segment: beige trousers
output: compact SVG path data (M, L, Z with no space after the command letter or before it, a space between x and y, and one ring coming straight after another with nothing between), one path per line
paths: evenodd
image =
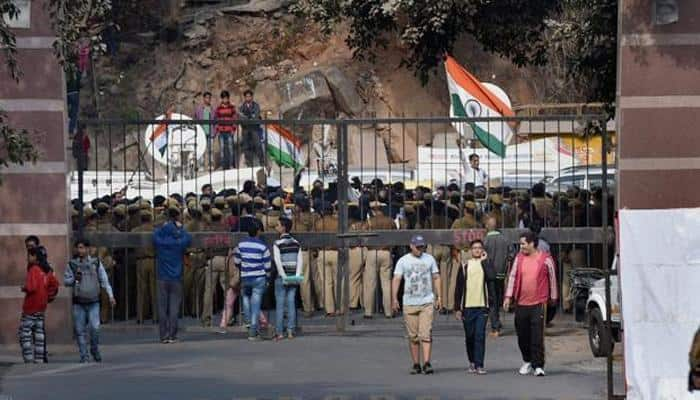
M145 258L137 260L137 306L138 320L143 321L149 314L154 322L158 319L158 298L156 292L155 258Z
M363 265L365 262L365 250L366 249L359 247L349 249L349 265L350 287L350 299L349 308L359 308L361 304L363 288Z
M316 304L320 308L324 303L324 298L323 293L325 289L323 278L322 269L317 257L312 257L312 251L302 251L303 259L303 265L302 274L304 278L300 286L300 291L304 312L310 313L316 310Z
M373 314L376 299L377 277L379 277L381 288L382 303L384 315L389 317L392 316L391 301L391 285L392 275L391 252L387 250L368 249L366 257L365 270L363 275L364 291L364 305L365 315L369 316Z
M324 306L326 314L333 314L337 312L342 305L342 298L341 300L341 304L336 304L336 291L342 287L337 282L338 262L338 250L320 250L318 261L322 267L322 279L324 283Z

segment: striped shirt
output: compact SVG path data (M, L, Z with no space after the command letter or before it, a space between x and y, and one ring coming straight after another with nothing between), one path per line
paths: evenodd
M273 254L278 274L282 277L298 275L301 275L302 265L303 261L300 244L289 234L284 234L274 243Z
M260 239L256 237L250 237L241 241L235 249L233 254L234 262L241 269L241 279L245 281L260 277L264 277L271 269L271 257L270 252L266 244Z

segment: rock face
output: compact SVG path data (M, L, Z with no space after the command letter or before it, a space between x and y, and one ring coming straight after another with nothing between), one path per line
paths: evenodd
M337 67L331 67L323 71L334 98L339 109L351 117L359 116L362 112L364 108L364 104L357 92L355 88L355 82L351 79Z
M336 113L336 105L330 88L324 75L319 71L314 71L279 83L278 88L281 95L282 101L280 108L281 115L286 119L333 118Z
M256 68L253 72L253 79L258 82L269 79L275 79L277 76L277 71L274 67L266 66Z
M253 0L246 4L223 8L222 7L221 11L228 14L242 14L257 15L265 13L273 13L292 4L292 0Z
M388 167L387 149L383 140L377 134L373 126L362 126L353 124L348 126L348 145L350 150L348 154L348 162L350 167L361 167L368 170L375 168L383 168Z
M191 48L196 47L204 43L209 39L210 33L209 29L199 24L195 24L183 33L186 40L185 45L186 48Z

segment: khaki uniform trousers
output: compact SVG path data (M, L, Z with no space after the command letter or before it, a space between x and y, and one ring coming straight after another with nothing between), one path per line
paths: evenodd
M441 287L442 303L442 307L452 311L454 304L454 296L456 285L456 277L458 272L459 260L451 260L451 250L449 246L439 245L431 245L432 249L429 249L429 254L432 254L436 261L440 272Z
M572 269L586 267L586 256L584 248L578 247L570 250L568 254L568 260L562 263L562 276L560 277L562 284L562 294L564 311L571 311L573 304L573 300L570 294L570 283L569 274Z
M324 287L324 306L326 314L335 314L342 306L342 297L340 304L336 304L336 291L342 289L342 287L337 280L338 266L338 250L320 250L318 261L322 267L322 279L325 284Z
M391 253L389 250L377 249L366 249L365 268L363 275L364 303L364 312L366 316L370 316L374 313L377 284L377 277L379 277L381 288L382 304L384 315L390 317L393 315L391 305L391 290L392 272Z
M106 323L111 321L112 317L112 307L110 303L109 298L105 290L100 290L100 319L102 323ZM114 289L114 260L111 256L107 256L102 260L105 271L107 273L108 279ZM117 294L115 290L114 295L116 299L118 294Z
M155 258L150 257L148 258L142 258L137 260L137 309L139 321L144 321L146 316L150 315L153 321L157 321L158 317L158 298L156 292L156 279Z
M302 274L304 278L300 286L301 295L304 312L311 313L316 310L316 304L320 309L324 304L324 296L323 294L325 289L322 271L322 265L320 265L318 257L313 256L313 251L308 250L302 251L303 261L303 265Z
M205 283L205 271L208 264L206 256L203 251L202 252L190 253L189 260L189 267L185 265L183 277L183 304L185 304L185 314L195 317L200 317L202 314L202 299Z
M213 312L213 302L217 284L225 294L229 286L229 278L227 274L226 256L214 256L203 270L204 285L203 296L203 308L201 318L202 323L211 323Z
M361 300L363 299L363 265L365 262L365 249L361 247L349 248L349 265L350 287L350 301L349 308L359 308L361 304Z

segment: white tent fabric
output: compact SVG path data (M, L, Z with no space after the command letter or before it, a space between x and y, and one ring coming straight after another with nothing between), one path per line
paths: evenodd
M700 393L691 394L687 389L689 367L688 356L693 336L700 323L700 209L670 209L666 210L621 210L619 215L620 223L620 278L625 347L625 369L628 399L700 399Z

